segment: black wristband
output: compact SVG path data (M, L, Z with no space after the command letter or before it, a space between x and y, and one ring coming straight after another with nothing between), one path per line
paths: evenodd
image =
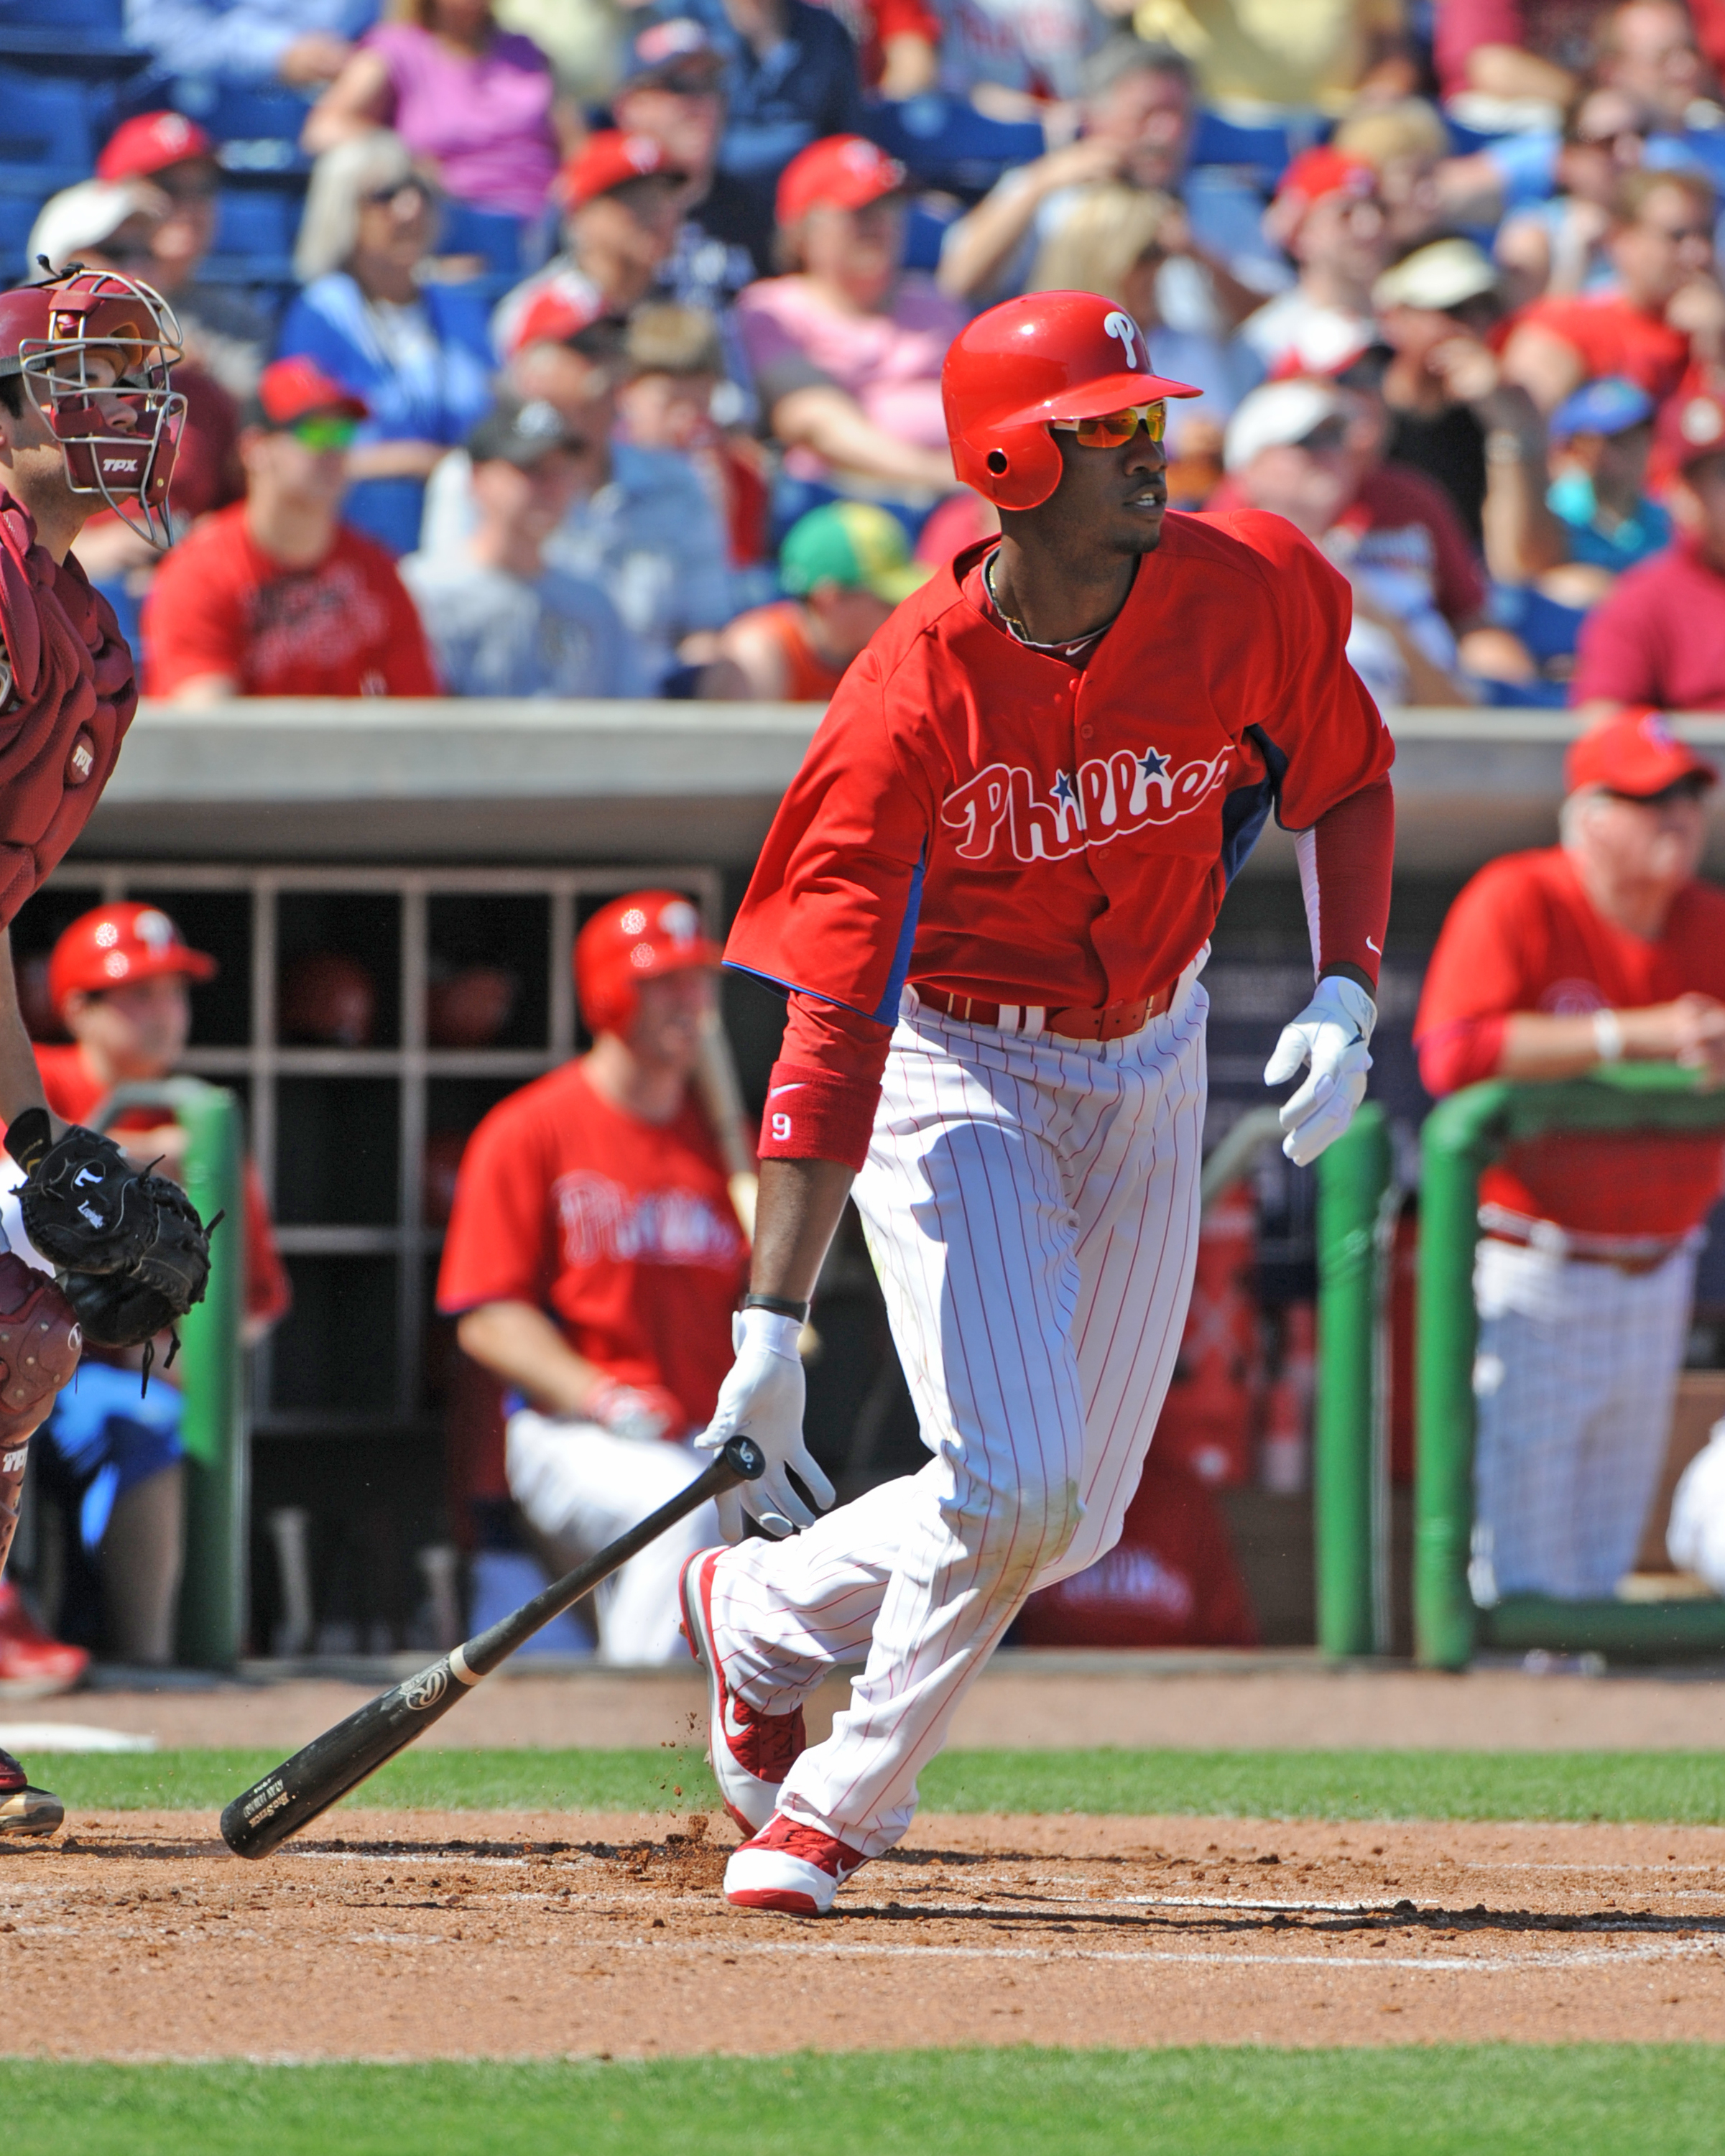
M28 1173L49 1151L52 1142L52 1129L47 1109L31 1106L14 1117L6 1130L5 1147L15 1162Z
M752 1292L745 1295L741 1306L744 1311L758 1308L783 1317L794 1320L800 1325L808 1322L811 1306L809 1301Z

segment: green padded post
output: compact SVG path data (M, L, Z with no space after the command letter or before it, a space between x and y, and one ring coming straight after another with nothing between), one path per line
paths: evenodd
M117 1088L100 1111L103 1127L131 1106L169 1107L187 1133L184 1177L189 1198L204 1221L226 1214L212 1240L210 1275L205 1297L179 1325L181 1347L172 1375L183 1391L182 1436L186 1452L184 1569L178 1615L177 1654L182 1664L214 1669L232 1668L240 1658L244 1640L249 1466L244 1385L244 1229L240 1103L231 1091L191 1077Z
M1376 1373L1379 1273L1378 1224L1392 1169L1390 1133L1382 1109L1368 1102L1358 1110L1348 1131L1323 1153L1317 1163L1318 1375L1314 1422L1314 1511L1318 1645L1329 1657L1364 1656L1383 1650L1384 1614L1378 1589L1381 1535Z
M1702 1090L1695 1073L1668 1064L1617 1065L1581 1079L1547 1083L1487 1082L1451 1095L1429 1116L1422 1132L1414 1593L1416 1658L1429 1667L1466 1668L1481 1637L1517 1652L1534 1645L1568 1650L1597 1645L1615 1653L1725 1643L1725 1612L1715 1603L1679 1612L1656 1605L1566 1604L1545 1597L1519 1597L1490 1613L1475 1609L1467 1580L1473 1515L1475 1312L1472 1280L1480 1173L1507 1143L1548 1130L1725 1130L1725 1091Z

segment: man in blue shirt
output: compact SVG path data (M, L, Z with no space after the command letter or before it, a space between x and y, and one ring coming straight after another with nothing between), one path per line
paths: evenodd
M747 248L762 274L770 273L774 194L778 177L795 154L815 139L861 131L862 106L857 52L850 35L834 14L804 0L678 0L664 12L699 21L723 59L722 86L727 110L712 190L701 218L710 234Z
M357 39L377 18L377 0L126 0L126 26L129 41L151 53L161 74L260 85L280 84L318 91L341 73Z
M1653 401L1640 387L1623 377L1604 377L1585 384L1557 409L1548 425L1558 471L1546 498L1561 524L1571 560L1620 572L1661 551L1670 542L1672 529L1668 514L1643 491L1652 438Z

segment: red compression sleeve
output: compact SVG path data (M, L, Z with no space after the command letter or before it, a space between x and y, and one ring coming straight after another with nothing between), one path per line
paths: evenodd
M866 1155L891 1032L889 1026L820 998L793 991L780 1055L772 1070L758 1152L760 1158L834 1159L860 1171Z
M1497 1075L1509 1014L1497 1014L1487 1016L1458 1019L1419 1039L1415 1045L1421 1082L1435 1098Z
M1376 989L1389 908L1394 834L1394 796L1388 778L1380 778L1335 804L1296 839L1296 850L1316 970L1343 964L1360 969Z

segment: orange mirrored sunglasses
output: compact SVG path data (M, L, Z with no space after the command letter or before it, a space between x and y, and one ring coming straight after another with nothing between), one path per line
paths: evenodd
M1080 419L1060 419L1049 422L1053 429L1074 433L1081 447L1116 449L1132 441L1142 424L1153 442L1162 442L1165 435L1166 407L1163 400L1157 400L1106 414Z

